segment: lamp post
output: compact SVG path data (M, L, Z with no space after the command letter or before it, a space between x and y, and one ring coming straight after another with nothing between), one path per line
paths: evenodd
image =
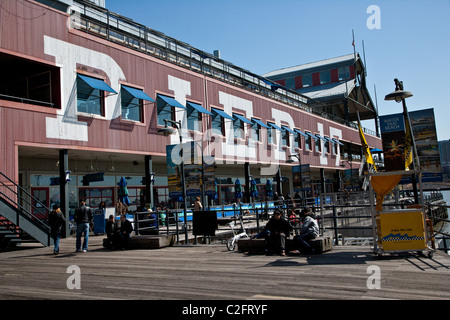
M295 161L291 158L294 157L299 161L300 184L302 198L301 202L302 201L301 205L304 205L305 197L303 181L302 169L302 165L301 158L300 154L291 154L290 156L289 154L289 159L285 162L289 163L293 163Z
M409 128L411 142L411 146L413 154L412 170L419 169L419 164L415 162L418 161L418 156L414 136L412 130L411 123L407 109L405 99L414 96L410 91L404 91L403 82L395 78L394 82L396 86L395 91L385 96L386 101L394 100L398 103L402 102L404 119L407 120ZM419 204L417 185L416 175L412 173L412 183L414 196L415 204Z
M165 127L158 130L157 134L161 135L168 136L175 133L176 130L167 126L168 121L175 126L179 134L180 144L181 149L180 153L181 159L181 168L182 188L183 205L184 217L185 242L186 245L188 242L187 219L186 195L186 188L185 177L184 166L183 149L182 142L181 125L181 121L176 121L164 119Z

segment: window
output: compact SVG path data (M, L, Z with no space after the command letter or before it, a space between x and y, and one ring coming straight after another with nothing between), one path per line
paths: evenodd
M320 84L330 83L331 81L331 76L330 71L327 70L327 71L320 72Z
M114 203L113 198L114 192L112 187L107 187L105 188L79 188L79 201L83 200L86 201L86 205L93 208L98 208L99 204L103 201L105 202L107 206L111 207Z
M122 119L135 121L139 122L143 122L143 100L136 97L131 94L127 89L122 86L121 91L121 101L122 111L121 113Z
M326 141L324 143L324 151L327 153L329 153L329 142L327 138L325 139Z
M275 124L270 122L267 122L267 123L269 127L267 130L268 141L268 144L277 144L276 139L276 131Z
M290 146L290 132L293 133L289 128L282 126L283 129L282 134L282 146Z
M301 148L301 136L300 134L296 132L296 134L294 136L294 147L297 148Z
M258 123L254 122L253 122L251 126L251 139L255 141L260 141L260 137L261 127Z
M158 96L157 101L157 124L161 126L165 126L164 119L171 120L175 120L174 108L168 103Z
M321 152L321 139L317 138L315 140L315 151L317 152Z
M202 131L202 116L201 112L200 112L193 107L191 105L187 104L187 122L188 130L197 131Z
M312 140L311 136L307 135L309 136L305 137L305 149L308 150L312 150L312 142L311 138Z
M238 138L244 139L245 137L244 126L244 122L243 121L236 117L234 117L233 120L233 125L234 135L237 139Z
M77 111L96 115L104 116L104 90L101 90L90 85L84 79L95 79L88 77L79 75L77 78Z
M302 77L302 86L304 87L308 87L312 86L313 82L312 78L312 74L307 74Z
M213 115L212 118L211 125L212 133L215 134L219 134L224 135L224 122L223 118L218 112L213 109L212 110Z
M343 80L350 79L350 70L348 66L344 67L342 67L338 68L338 76L339 80Z
M295 88L295 78L288 78L287 80L286 78L285 86L286 88L294 90Z

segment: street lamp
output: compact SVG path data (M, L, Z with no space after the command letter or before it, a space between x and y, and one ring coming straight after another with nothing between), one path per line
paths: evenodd
M182 140L181 125L181 121L176 121L164 119L165 127L158 129L157 134L159 135L168 136L178 131L179 135L181 152L180 150L181 162L181 167L182 189L183 204L184 218L185 241L186 245L188 242L187 219L186 195L186 186L185 179L184 162L183 151ZM168 122L175 125L176 129L168 127L167 124Z
M298 160L299 164L300 182L301 193L302 197L302 201L301 205L303 205L305 200L305 196L303 182L302 169L302 165L301 158L300 154L293 154L289 155L289 160L286 160L286 163L291 163L296 162L291 158L294 157Z
M407 120L409 128L411 142L411 146L413 154L412 171L419 167L419 165L416 166L416 161L418 161L418 156L415 141L412 130L411 123L407 109L405 99L414 96L410 91L404 91L403 82L396 78L394 81L396 86L395 91L385 96L385 100L388 101L394 100L398 103L402 102L404 119ZM412 173L412 181L415 203L415 205L419 203L417 186L416 175Z

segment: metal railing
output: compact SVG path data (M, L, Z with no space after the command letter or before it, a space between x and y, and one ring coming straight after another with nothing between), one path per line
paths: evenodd
M23 218L32 223L40 232L48 234L48 243L50 243L50 228L48 222L48 215L51 210L39 200L4 174L5 173L0 172L0 200L1 200L15 211L16 215L15 219L9 221L19 228L21 228L20 222L20 218Z
M311 207L318 220L321 236L331 236L334 240L334 245L373 245L373 233L371 209L368 193L360 192L351 192L349 193L337 193L322 195L318 197L304 199L301 205L284 200L250 203L238 205L216 206L208 209L217 212L218 226L214 237L215 241L224 241L232 235L232 231L227 224L231 222L238 226L242 217L248 234L255 234L263 230L265 224L270 218L274 210L279 209L283 211L285 218L289 219L290 213L300 209L305 205ZM148 232L152 234L175 234L177 243L183 242L180 238L184 231L183 211L170 209L162 211L135 213L135 230L139 235ZM434 230L433 237L436 241L436 249L449 252L450 234L441 230ZM450 207L433 203L424 203L425 211L428 218L437 221L442 221L450 224L450 219L433 216L436 207L446 208ZM385 199L384 207L404 208L408 204L397 202L393 199ZM293 225L293 235L298 234L301 225ZM189 212L187 228L191 228L192 216ZM153 218L149 218L149 214L155 214Z
M83 0L76 0L73 4L76 11L71 12L71 26L74 28L144 53L199 73L262 95L298 108L358 130L357 124L318 109L323 104L293 90L278 86L274 82L247 70L236 66L213 55L193 47L185 43L136 22L130 19ZM364 132L377 137L376 132L363 127Z

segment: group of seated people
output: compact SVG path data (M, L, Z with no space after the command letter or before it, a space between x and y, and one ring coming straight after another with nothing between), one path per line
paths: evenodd
M293 230L293 226L288 220L284 218L282 210L278 209L274 211L274 212L272 217L266 225L263 231L252 237L253 238L265 238L265 246L266 254L272 254L276 252L283 256L286 255L286 238L288 238ZM310 245L309 241L318 237L319 235L319 228L317 220L314 214L310 208L305 208L299 212L301 222L300 233L299 235L294 236L295 247L300 249L301 253L314 253L315 249ZM293 253L299 253L296 249Z
M110 215L108 220L106 223L105 229L110 249L119 249L124 250L128 248L128 244L130 237L131 232L132 234L133 228L132 223L126 219L126 214L121 214L120 219L120 225L114 220L114 216Z

